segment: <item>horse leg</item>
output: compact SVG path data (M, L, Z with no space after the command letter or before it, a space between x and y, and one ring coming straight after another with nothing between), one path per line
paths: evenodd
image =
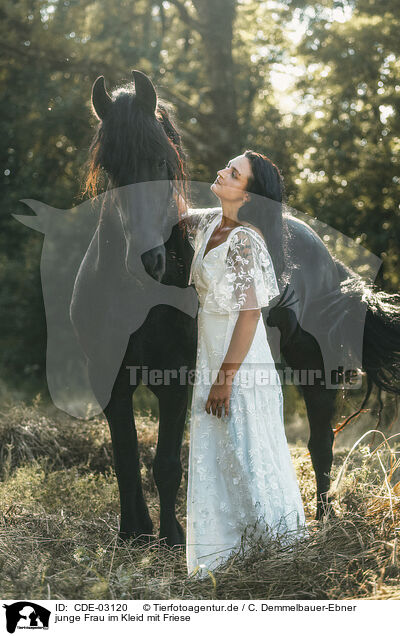
M110 430L113 449L114 465L119 487L121 519L119 535L121 539L136 538L145 535L142 539L146 541L146 536L153 534L153 526L143 494L139 463L139 455L137 433L134 418L132 398L133 393L137 386L131 385L129 381L129 373L121 367L112 390L110 401L104 409Z
M159 494L160 502L160 539L165 539L167 546L181 545L185 543L185 537L183 529L176 518L175 509L177 492L181 482L182 470L180 454L186 416L188 399L188 390L186 386L169 386L155 392L159 400L159 433L156 454L153 466L153 473Z
M307 370L309 374L306 383L298 386L305 400L310 429L310 435L308 446L316 478L317 496L317 511L316 518L319 519L330 510L328 494L330 486L330 473L333 457L332 447L334 436L332 428L336 409L337 390L325 388L325 374L322 354L318 343L314 337L298 325L289 342L281 349L285 359L291 368L300 372ZM314 380L309 371L315 371Z
M329 512L332 514L328 493L330 486L330 474L333 458L332 448L334 437L332 425L336 409L337 389L327 389L322 386L306 386L302 388L306 405L310 428L310 435L308 446L316 478L317 496L317 510L316 519L320 519Z

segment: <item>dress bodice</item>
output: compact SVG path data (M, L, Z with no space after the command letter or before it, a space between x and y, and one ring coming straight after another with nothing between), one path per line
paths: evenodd
M231 231L225 241L212 248L205 254L206 247L213 232L222 218L222 209L218 208L205 213L202 221L198 225L195 237L192 237L195 252L190 273L189 284L193 282L196 288L201 309L209 313L229 313L236 312L246 309L256 309L268 305L271 299L279 294L279 290L271 258L264 241L260 235L253 229L245 226L238 226Z

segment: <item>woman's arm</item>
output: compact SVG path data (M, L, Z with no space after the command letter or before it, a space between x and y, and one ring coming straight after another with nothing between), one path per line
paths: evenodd
M176 189L177 188L173 187L174 192L173 193L178 209L179 215L180 216L184 217L188 212L187 204L185 200L182 196Z
M205 408L209 415L211 410L212 414L220 418L222 414L222 406L224 406L226 415L229 415L229 404L233 380L249 350L253 340L261 312L260 308L240 311L239 316L235 325L227 352L216 379L211 388Z
M188 225L196 224L198 221L201 215L194 210L196 209L188 208L186 200L183 197L176 189L177 188L173 187L174 192L173 193L177 206L180 219L184 220Z
M200 224L200 223L205 221L210 214L215 212L215 208L188 208L187 203L180 193L174 187L173 190L174 190L173 195L175 199L178 209L179 216L180 220L184 221L190 230L196 231Z

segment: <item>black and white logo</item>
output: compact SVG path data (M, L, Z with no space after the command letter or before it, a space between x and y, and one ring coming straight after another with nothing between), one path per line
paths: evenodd
M9 605L5 604L3 606L6 611L6 623L7 631L12 634L14 633L16 629L48 629L49 619L51 612L47 609L37 604L30 601L19 601Z

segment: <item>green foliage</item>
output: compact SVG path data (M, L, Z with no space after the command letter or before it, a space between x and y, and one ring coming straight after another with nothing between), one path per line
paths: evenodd
M398 291L400 222L399 207L400 90L399 81L399 14L396 0L313 1L287 0L272 3L253 0L203 0L162 2L154 0L19 0L1 7L0 116L1 195L0 230L0 303L2 318L0 367L7 370L7 382L36 391L44 381L46 329L39 268L43 236L19 224L11 215L29 213L19 199L34 198L64 210L80 204L87 156L95 120L90 111L90 90L95 77L104 73L109 90L130 79L130 70L137 67L152 76L161 96L170 103L182 132L192 179L214 181L215 171L247 146L266 153L283 169L290 204L328 223L384 259L379 281L385 291ZM273 70L294 67L299 79L291 90L298 103L291 113L284 110L276 95ZM290 34L293 17L305 32L298 46Z
M307 111L295 125L301 125L302 130L296 150L298 175L295 180L299 187L296 205L353 238L384 259L384 266L380 273L379 281L387 291L397 291L400 283L399 240L400 236L399 213L399 166L400 128L399 41L397 35L400 24L400 17L397 1L373 2L366 0L359 0L353 3L338 2L334 4L354 7L350 19L340 22L332 20L331 12L322 7L331 3L307 2L306 8L310 17L306 35L299 48L299 60L305 64L305 71L297 86L307 103Z

